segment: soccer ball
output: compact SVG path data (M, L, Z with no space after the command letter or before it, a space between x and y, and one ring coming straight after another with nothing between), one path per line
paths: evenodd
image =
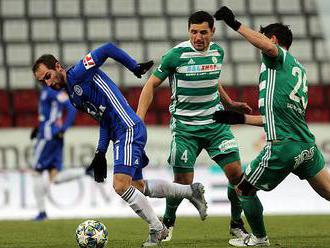
M98 221L92 220L87 220L77 226L76 233L76 240L80 248L103 248L106 246L108 239L108 232L105 226L105 225Z

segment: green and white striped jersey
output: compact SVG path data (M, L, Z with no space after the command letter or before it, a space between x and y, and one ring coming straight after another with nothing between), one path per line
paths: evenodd
M260 113L263 117L264 127L268 141L275 140L290 140L306 142L314 142L315 140L313 135L310 131L305 120L305 112L308 101L308 90L306 72L304 68L297 59L284 49L278 46L278 56L274 58L268 56L264 54L262 56L262 62L259 79L259 109Z
M193 125L203 125L213 123L212 117L215 111L223 109L218 92L218 81L220 76L222 63L224 56L224 49L215 43L210 43L209 49L204 52L196 51L189 41L185 41L170 49L162 58L160 66L154 71L153 75L164 81L169 76L171 92L171 103L169 109L172 117L184 124Z

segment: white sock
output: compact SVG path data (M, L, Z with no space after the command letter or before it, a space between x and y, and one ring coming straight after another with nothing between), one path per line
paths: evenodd
M145 195L144 195L138 190L132 186L130 186L125 193L121 196L123 200L127 202L129 205L135 212L138 215L149 224L150 228L151 229L160 230L164 227L160 221L149 203Z
M54 181L55 184L58 184L71 181L82 177L86 174L84 168L76 168L72 169L66 169L62 171L61 171L55 176Z
M190 185L184 185L176 183L174 183L159 179L156 179L152 180L145 180L145 183L144 194L152 198L162 198L166 197L181 198L190 198L192 195L192 190Z
M33 176L33 192L36 200L36 204L39 211L40 212L45 212L45 199L48 192L49 184L49 183L45 181L41 173L34 173Z

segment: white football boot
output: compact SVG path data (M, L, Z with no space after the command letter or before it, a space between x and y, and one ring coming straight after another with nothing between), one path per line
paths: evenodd
M165 225L163 223L163 228L160 230L158 230L150 229L148 239L143 243L142 247L148 247L157 246L161 241L167 237L169 232Z
M252 234L251 234L245 238L239 238L231 239L229 240L229 244L236 247L240 247L255 246L269 246L270 244L269 240L267 236L266 237L258 238L256 237Z

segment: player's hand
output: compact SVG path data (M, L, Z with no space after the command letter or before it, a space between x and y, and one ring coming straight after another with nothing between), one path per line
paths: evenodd
M91 163L90 167L92 167L94 171L94 180L99 183L100 182L104 182L104 181L107 177L107 163L106 159L105 154L104 152L96 151L95 155Z
M63 139L64 137L64 133L65 132L61 131L57 133L52 137L55 139Z
M141 76L143 75L153 66L154 62L152 60L144 63L139 63L137 68L134 72L134 75L139 78L143 77Z
M245 122L245 116L244 114L233 111L224 110L222 111L216 111L213 116L213 118L217 123L232 124L244 124Z
M214 15L215 19L218 20L222 20L230 27L234 30L237 31L241 25L241 23L240 22L236 20L235 16L232 11L232 10L225 6L224 6L219 9L218 9Z
M240 113L244 113L248 114L252 113L252 108L245 102L240 102L232 101L232 102L229 107L231 111L232 110Z
M31 131L30 136L30 138L31 140L37 137L39 129L40 128L36 127Z

